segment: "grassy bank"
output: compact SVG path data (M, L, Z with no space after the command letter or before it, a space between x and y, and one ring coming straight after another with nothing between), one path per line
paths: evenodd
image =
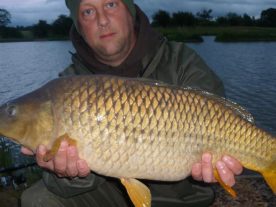
M272 28L258 27L233 27L227 26L229 27L213 26L198 26L194 27L182 27L160 28L154 28L159 31L163 34L170 40L181 42L203 42L202 36L216 36L215 41L224 42L235 42L258 41L276 41L276 27ZM66 40L70 39L67 37L55 36L51 36L44 38L35 38L30 31L21 31L23 38L6 38L4 39L0 37L0 42L5 42L28 41L49 41Z
M222 42L229 42L252 41L276 41L276 28L251 27L218 27L212 26L214 27L190 27L168 28L155 28L162 33L170 40L180 41L185 42L198 42L202 41L201 36L216 36L215 40Z
M40 38L6 38L4 39L0 37L0 43L11 42L26 42L41 41L65 41L70 39L67 37L56 37Z
M67 36L61 36L49 35L49 36L44 38L40 38L34 37L31 31L27 30L22 30L24 31L20 31L22 38L2 38L0 35L0 43L3 42L23 42L40 41L60 41L69 40L69 35Z

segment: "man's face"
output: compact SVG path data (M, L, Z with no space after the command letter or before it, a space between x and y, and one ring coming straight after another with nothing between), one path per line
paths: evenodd
M104 63L118 65L126 58L134 46L136 38L134 28L134 22L132 17L124 3L120 0L81 0L78 16L79 27L82 35L85 40L95 53L97 59Z

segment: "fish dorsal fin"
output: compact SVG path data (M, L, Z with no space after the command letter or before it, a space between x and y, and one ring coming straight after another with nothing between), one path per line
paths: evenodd
M209 98L210 99L212 99L222 104L233 111L242 118L253 124L255 123L254 117L253 117L251 113L246 110L245 108L234 102L230 100L211 93L200 89L193 88L187 87L188 88L184 88L184 90L188 90L195 93Z

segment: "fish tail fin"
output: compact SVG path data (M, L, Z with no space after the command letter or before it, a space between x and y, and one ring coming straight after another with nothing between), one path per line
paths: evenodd
M261 173L263 176L265 180L269 186L272 190L275 195L276 195L276 156L275 154L272 164L268 166L268 167L261 171Z

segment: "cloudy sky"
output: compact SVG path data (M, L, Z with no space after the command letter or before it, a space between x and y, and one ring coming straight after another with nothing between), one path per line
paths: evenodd
M187 11L195 13L203 9L213 9L212 15L217 16L224 15L229 12L235 12L239 14L247 13L248 15L257 17L260 15L261 11L270 8L276 8L276 0L135 0L136 4L138 4L146 13L150 18L153 13L160 9L165 10L170 12L183 11ZM47 20L48 23L52 23L60 14L69 14L66 8L63 0L0 0L0 8L6 9L11 13L12 17L11 21L13 26L20 25L25 25L23 26L31 25L37 23L39 19Z

